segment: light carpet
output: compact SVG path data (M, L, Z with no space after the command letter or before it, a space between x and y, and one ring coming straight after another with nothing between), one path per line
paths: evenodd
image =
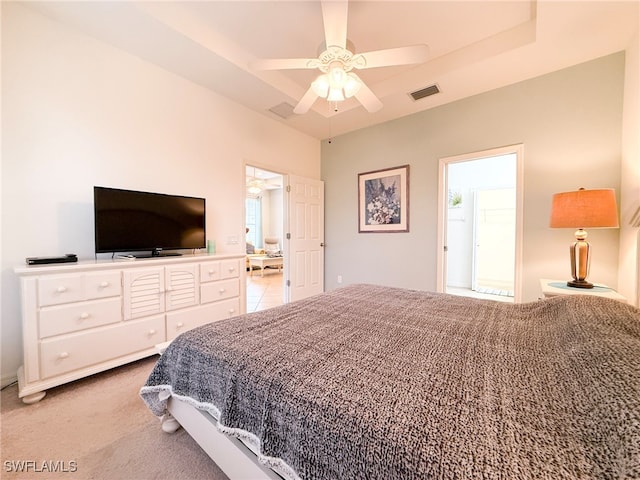
M1 479L105 479L109 480L190 479L227 480L227 477L183 429L171 434L164 433L157 418L147 409L139 395L140 388L146 380L158 357L154 356L146 359L49 390L43 400L33 405L25 405L18 397L16 384L6 388L1 393L1 449L2 469L0 475Z

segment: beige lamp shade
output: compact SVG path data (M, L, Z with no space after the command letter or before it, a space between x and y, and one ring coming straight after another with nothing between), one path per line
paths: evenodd
M552 200L550 227L555 228L615 228L619 227L616 201L614 189L600 189L586 190L582 188L578 190L554 194Z

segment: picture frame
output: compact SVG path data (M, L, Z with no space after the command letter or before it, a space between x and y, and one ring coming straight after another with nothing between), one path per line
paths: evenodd
M396 167L362 173L358 173L358 209L359 233L390 233L409 232L409 164Z

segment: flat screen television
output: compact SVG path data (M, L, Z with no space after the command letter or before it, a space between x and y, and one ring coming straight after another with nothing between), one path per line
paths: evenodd
M150 255L135 255L139 257L146 256L160 256L178 254L162 252L166 250L195 249L204 248L206 243L205 224L205 199L201 198L154 193L95 186L94 191L95 253L122 252L150 252Z

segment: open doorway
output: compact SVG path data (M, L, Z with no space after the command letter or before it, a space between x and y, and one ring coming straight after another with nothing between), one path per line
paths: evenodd
M520 295L521 204L521 168L522 146L514 146L441 159L440 164L439 234L438 291L508 302L519 301Z
M283 245L285 226L284 203L284 176L278 173L247 165L246 171L245 219L247 255L246 266L247 270L246 281L246 290L247 312L253 312L284 304L284 268Z

